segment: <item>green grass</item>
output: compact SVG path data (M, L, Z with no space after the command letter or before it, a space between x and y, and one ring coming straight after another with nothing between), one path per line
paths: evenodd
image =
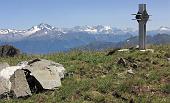
M96 52L91 52L73 51L66 53L60 53L44 55L21 55L17 57L11 58L10 57L6 58L0 58L0 62L7 62L11 65L16 65L18 62L32 59L37 58L49 59L62 64L66 69L68 73L73 73L73 75L67 76L62 82L62 86L54 91L48 91L43 93L37 94L33 94L33 96L26 99L15 99L5 100L7 99L0 100L0 102L5 103L126 103L132 100L136 103L170 103L170 62L167 61L167 57L169 57L170 51L170 45L163 46L149 46L155 50L155 53L149 52L140 52L136 50L128 52L117 52L110 56L106 56L108 51ZM126 68L122 66L117 64L118 58L125 58L128 64ZM135 74L131 74L127 73L127 70L132 68ZM119 96L113 95L112 96L113 92L119 94ZM137 64L137 68L133 68L133 64Z

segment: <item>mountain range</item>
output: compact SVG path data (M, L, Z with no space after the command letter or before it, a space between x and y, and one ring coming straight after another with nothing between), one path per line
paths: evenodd
M106 43L103 45L111 43L114 44L125 41L129 38L133 38L133 37L137 36L138 32L136 30L129 28L122 29L114 28L110 26L96 25L98 26L78 26L71 28L60 28L54 27L48 24L41 23L40 25L34 26L29 29L25 30L7 29L0 29L0 44L10 44L15 46L23 51L23 52L33 54L31 53L37 54L41 53L39 54L58 52L65 51L69 50L73 48L81 47L95 43L96 45L97 43L99 47L100 45L98 44ZM170 28L168 27L160 27L159 29L155 30L148 31L148 35L153 36L157 34L170 34Z

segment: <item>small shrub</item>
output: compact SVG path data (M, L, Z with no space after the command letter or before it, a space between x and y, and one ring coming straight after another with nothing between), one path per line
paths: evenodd
M162 92L169 94L170 94L170 84L167 84L162 87Z

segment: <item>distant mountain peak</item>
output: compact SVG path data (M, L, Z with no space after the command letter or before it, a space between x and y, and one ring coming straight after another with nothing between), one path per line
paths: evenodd
M101 25L91 26L86 25L84 26L74 26L76 27L72 28L72 31L79 32L86 32L92 34L108 34L113 32L112 29L114 29L110 26L105 26Z
M37 27L41 29L47 29L51 30L55 28L55 27L52 26L48 24L44 23L40 23Z
M28 30L37 30L37 31L45 29L50 30L54 29L55 27L52 26L48 24L44 23L40 23L39 25L34 26L30 29Z
M20 38L25 38L25 37L37 35L40 36L46 35L47 36L55 36L53 35L59 36L71 33L73 34L75 33L79 34L78 33L84 34L84 33L88 34L97 35L106 35L104 34L111 35L126 35L126 34L130 35L134 35L139 34L136 32L138 31L131 28L126 28L122 29L118 28L114 28L110 26L100 25L91 26L87 25L83 26L76 26L72 28L57 28L45 23L41 23L37 25L32 27L32 28L24 30L6 29L0 29L0 34L2 37L0 38L4 38L9 40L14 39L19 37ZM155 35L159 33L162 34L168 34L170 33L170 29L169 27L161 26L160 28L155 30L149 31L148 35ZM4 35L1 35L2 34Z
M39 31L44 30L52 31L55 27L52 27L51 25L43 23L39 23L41 24L34 26L26 31L24 34L26 36L32 35L33 34ZM47 34L46 32L48 31L44 32Z
M165 31L169 30L170 32L170 28L168 27L162 26L158 29L161 31Z

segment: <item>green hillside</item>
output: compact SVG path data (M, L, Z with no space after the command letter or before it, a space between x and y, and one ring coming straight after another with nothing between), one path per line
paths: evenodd
M20 99L0 100L0 102L5 103L66 103L130 103L170 103L170 61L167 60L167 58L170 58L170 45L166 45L162 46L149 46L156 51L154 53L150 52L141 52L134 50L127 52L115 52L110 55L107 55L109 51L93 52L72 51L68 53L61 53L45 55L21 55L17 57L11 58L10 57L6 58L0 58L0 62L7 62L11 65L16 65L18 62L35 58L42 58L52 60L59 63L63 64L67 71L68 72L66 78L62 82L62 86L54 91L47 91L42 93L36 94L26 99ZM119 64L117 63L121 57L126 61L126 65ZM133 73L128 73L128 69L132 69Z

